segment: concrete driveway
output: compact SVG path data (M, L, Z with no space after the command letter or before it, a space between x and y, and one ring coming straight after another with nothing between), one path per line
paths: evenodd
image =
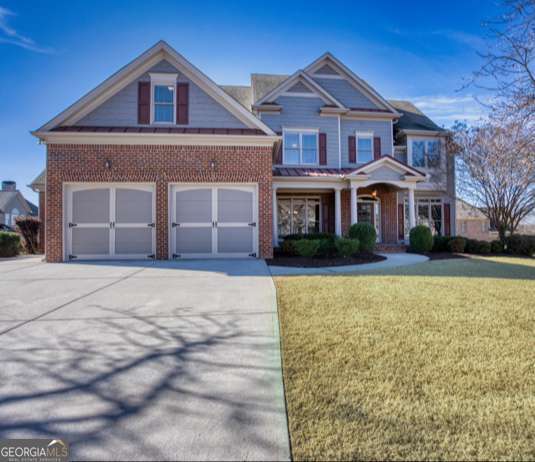
M36 259L0 261L0 438L63 438L71 444L72 459L138 460L284 460L290 457L280 363L275 290L265 262L252 260L218 261L45 264Z

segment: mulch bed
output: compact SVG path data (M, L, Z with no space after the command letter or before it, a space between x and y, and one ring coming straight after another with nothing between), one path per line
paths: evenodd
M309 267L329 267L351 265L372 263L385 260L386 258L382 256L374 254L363 253L349 258L338 257L328 258L311 258L295 256L287 256L277 255L272 259L267 259L266 261L268 265L275 266L298 267L304 268Z

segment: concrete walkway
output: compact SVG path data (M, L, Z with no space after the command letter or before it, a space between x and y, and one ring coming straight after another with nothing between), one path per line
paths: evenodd
M310 275L333 274L353 273L362 272L373 270L399 267L411 265L427 261L428 257L421 255L406 253L386 253L380 254L388 259L379 262L357 265L352 265L333 267L304 268L277 266L269 266L269 270L273 276L295 275Z
M217 260L166 262L126 262L46 264L36 258L0 260L0 383L0 438L60 438L70 442L72 460L290 460L290 453L282 381L275 288L265 262L258 260Z

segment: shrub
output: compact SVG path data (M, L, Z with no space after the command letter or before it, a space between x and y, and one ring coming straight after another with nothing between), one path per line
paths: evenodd
M479 249L478 241L474 239L466 239L465 252L468 253L474 254L478 253L478 247Z
M317 255L320 245L320 240L318 239L314 240L304 239L294 241L296 251L299 256L311 258Z
M359 251L360 244L358 239L345 238L340 238L335 241L336 250L338 255L342 257L349 257L353 255Z
M431 251L434 252L449 252L450 250L449 244L452 239L454 239L450 236L446 236L436 235L433 238L433 246Z
M0 257L13 257L19 254L20 250L20 237L17 233L0 231Z
M350 239L357 239L360 244L360 251L371 252L374 250L377 238L377 234L374 226L369 223L358 223L351 225L348 235Z
M27 252L31 254L37 253L39 249L38 243L39 235L39 231L41 224L38 218L32 217L25 216L16 218L16 226L23 238L24 246Z
M510 235L506 240L507 252L515 255L519 255L532 256L535 254L535 236L521 235Z
M299 240L320 240L320 246L318 252L318 256L327 257L334 255L336 251L334 243L336 237L334 234L326 233L311 233L307 234L293 234L285 236L281 246L281 254L288 256L296 256L298 253L295 247L295 242Z
M477 253L480 254L490 254L491 252L491 246L490 242L486 241L479 241L478 244Z
M504 251L504 247L503 243L499 240L493 240L490 245L491 245L491 252L494 253L503 253Z
M335 244L335 240L336 242L335 236L331 235L331 236L318 239L320 243L317 255L320 257L327 258L335 255L337 250Z
M418 225L411 229L409 235L410 246L410 250L417 253L425 253L430 252L433 246L433 237L430 228L424 225Z
M297 242L296 240L288 239L284 239L281 245L281 251L283 255L290 256L295 256L297 253L295 246L295 242Z
M333 241L335 237L333 234L327 233L307 233L303 234L294 234L286 235L283 240L303 240L301 239L313 240L326 238L333 239Z
M456 237L448 240L448 250L455 253L463 253L465 249L466 241L464 238L460 237Z

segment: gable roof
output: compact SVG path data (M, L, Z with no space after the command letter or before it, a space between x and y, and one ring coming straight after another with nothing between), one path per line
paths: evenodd
M39 136L62 124L73 125L83 117L151 68L155 64L163 59L169 62L210 96L225 107L231 113L248 127L262 130L265 134L274 135L272 130L197 68L188 61L164 41L160 41L118 71L77 101L34 132L34 135Z
M385 164L395 170L403 173L416 179L426 179L426 174L417 169L410 166L399 161L393 157L388 155L384 155L379 159L371 161L359 167L351 172L347 177L355 177L359 175L365 175L372 172Z
M226 85L219 85L223 90L237 101L248 110L251 110L252 102L252 90L250 86Z
M319 84L316 82L302 70L299 70L283 81L269 92L263 96L257 101L255 102L255 106L259 106L265 102L271 102L279 95L293 86L297 83L302 83L316 93L328 104L333 105L336 107L346 109L344 105L328 92Z
M251 76L252 102L255 103L261 98L271 91L280 84L284 81L288 79L291 75L281 74L264 74L252 73Z
M339 60L335 57L330 52L326 52L305 68L304 71L309 74L313 74L317 69L321 69L325 64L344 75L347 77L349 82L353 84L374 102L395 114L398 114L395 108L374 89L369 84L359 77Z
M13 204L18 200L18 204L26 210L20 210L21 212L32 213L32 208L30 204L23 196L19 191L0 191L0 211L6 213L12 210L13 208L18 206Z
M420 130L441 131L445 131L422 112L412 103L410 101L400 100L389 100L389 102L401 115L396 125L396 129L401 130Z

